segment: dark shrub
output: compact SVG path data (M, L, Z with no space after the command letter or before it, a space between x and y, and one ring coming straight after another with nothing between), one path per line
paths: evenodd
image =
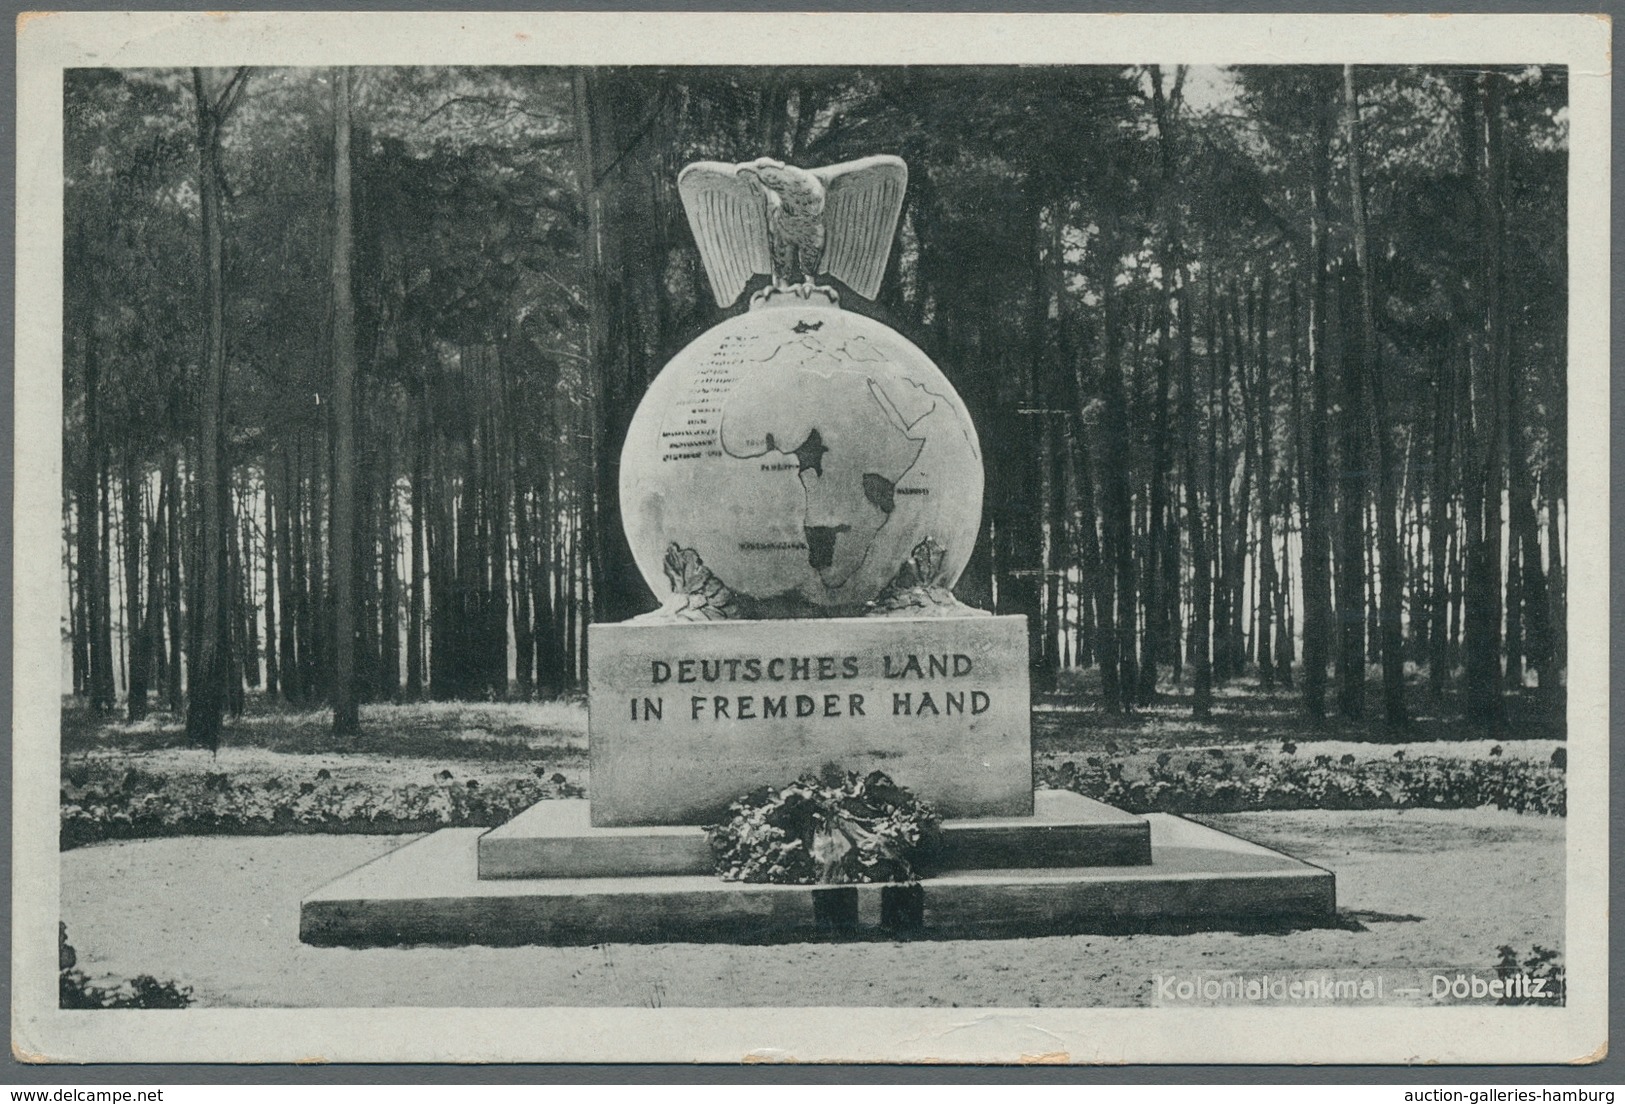
M551 781L529 778L501 779L482 785L445 780L426 785L380 785L360 780L339 781L329 776L292 785L272 782L233 783L223 775L140 776L136 783L109 770L80 769L83 783L64 782L61 794L61 847L66 849L104 840L204 834L363 833L392 834L432 830L444 827L496 827L542 799L581 796L585 790L556 773Z
M93 985L84 973L76 968L77 954L67 939L65 925L59 922L59 1007L70 1010L103 1009L180 1009L192 1005L192 990L170 981L162 981L150 975L139 975L127 982L108 988Z
M1546 984L1540 996L1528 995L1507 996L1499 999L1497 1003L1505 1005L1533 1005L1562 1006L1566 1001L1566 972L1560 954L1556 951L1537 944L1531 948L1531 953L1520 960L1518 952L1508 944L1498 947L1497 975L1504 980L1523 974L1545 980Z
M1356 761L1349 755L1334 763L1328 756L1316 756L1312 762L1286 757L1258 761L1237 772L1232 760L1211 761L1189 760L1180 772L1171 771L1164 752L1152 764L1143 759L1107 762L1103 768L1071 775L1040 766L1036 777L1046 787L1073 790L1132 812L1210 813L1303 809L1498 808L1527 813L1566 815L1566 790L1563 768L1537 762L1503 757L1484 760L1425 757Z

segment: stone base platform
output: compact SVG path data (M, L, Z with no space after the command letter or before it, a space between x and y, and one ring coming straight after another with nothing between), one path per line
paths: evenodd
M1144 865L1080 865L952 871L911 886L787 886L729 883L711 874L670 873L628 877L478 877L482 829L444 829L353 871L307 897L301 907L300 936L306 943L351 946L434 944L585 944L603 942L778 942L825 938L983 938L1079 932L1122 932L1325 925L1335 918L1335 891L1332 873L1232 836L1171 815L1155 814L1142 818L1150 834L1151 862Z
M690 826L592 827L587 800L541 801L503 826L482 835L477 846L479 878L600 877L682 874L713 875L713 861L704 829ZM1034 815L944 821L942 867L948 870L1081 866L1143 865L1152 861L1149 823L1144 819L1069 791L1039 790L1033 795Z

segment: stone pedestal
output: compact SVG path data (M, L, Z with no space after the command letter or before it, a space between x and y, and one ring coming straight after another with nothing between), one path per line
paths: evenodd
M479 878L564 878L676 874L712 876L714 864L705 832L701 828L672 826L605 828L590 825L585 800L542 801L506 824L481 836L477 849ZM1099 867L1143 865L1152 861L1148 821L1071 792L1047 790L1037 792L1032 816L951 819L944 822L942 852L936 861L940 869L971 870L1050 867L1081 863Z
M362 867L305 898L299 923L303 941L328 946L583 944L611 942L732 942L753 944L835 938L1010 938L1083 932L1115 934L1150 931L1162 934L1211 929L1269 930L1326 925L1336 918L1333 874L1218 831L1173 816L1154 814L1137 820L1149 845L1140 862L1098 865L1088 849L1052 866L946 870L915 885L793 886L731 883L711 873L611 873L575 854L556 869L578 871L572 876L482 877L492 835L480 829L444 829ZM630 870L649 870L653 856L622 852Z
M591 638L591 800L544 801L495 830L447 828L324 886L303 902L299 932L307 943L344 946L695 941L757 942L912 936L959 938L1320 925L1335 919L1335 882L1330 872L1175 816L1130 814L1067 791L1032 791L1025 626L1021 618L964 618L594 626ZM881 768L947 812L941 849L916 885L790 886L731 883L716 876L702 823L721 817L729 800L759 786L782 784L830 763L849 769Z
M1033 812L1029 693L1025 618L969 616L953 618L883 618L590 626L591 823L596 826L703 824L723 819L730 801L759 787L783 785L827 765L862 772L879 769L930 802L946 817L1019 816Z

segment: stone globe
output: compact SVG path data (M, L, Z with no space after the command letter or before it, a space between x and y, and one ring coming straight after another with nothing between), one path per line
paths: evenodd
M656 377L632 419L622 456L620 490L624 527L639 568L657 597L668 605L681 585L675 562L701 565L735 602L723 616L861 615L924 547L929 549L932 578L911 580L950 589L963 571L978 534L983 492L981 453L973 424L953 386L919 348L879 321L840 309L822 287L759 297L750 311L719 323L684 348Z

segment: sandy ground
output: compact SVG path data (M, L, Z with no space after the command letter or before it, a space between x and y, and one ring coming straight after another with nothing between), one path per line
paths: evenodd
M728 946L686 944L505 948L334 949L306 947L297 940L298 902L306 892L413 837L308 836L183 838L103 844L63 854L62 912L81 967L94 977L149 973L193 987L199 1006L537 1006L560 1005L687 1006L1116 1006L1148 1003L1153 971L1494 964L1497 945L1562 947L1563 823L1561 819L1474 810L1386 812L1284 812L1205 817L1204 821L1334 870L1346 922L1342 928L1263 935L1214 932L1189 935L1073 936L1011 940Z

